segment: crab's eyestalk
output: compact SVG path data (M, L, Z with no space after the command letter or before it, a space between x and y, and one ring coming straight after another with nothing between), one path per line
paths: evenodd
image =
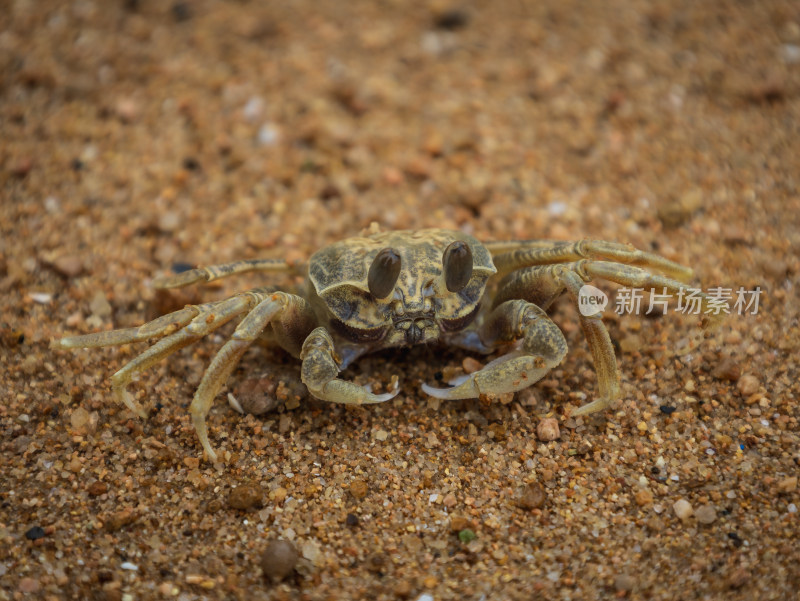
M388 297L393 291L399 276L401 267L401 257L391 248L383 248L375 257L370 267L368 275L368 284L369 290L373 297L380 299Z
M451 243L445 250L443 256L443 264L445 284L448 292L459 292L466 286L472 277L473 267L473 257L471 249L464 241L459 240Z

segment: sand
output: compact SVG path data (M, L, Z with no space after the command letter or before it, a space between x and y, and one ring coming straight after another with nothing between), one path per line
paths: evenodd
M793 2L434 2L116 2L15 0L0 9L0 569L1 599L434 599L791 599L800 587L798 503L798 254L800 250L800 10ZM574 307L565 297L552 312L572 348L564 362L533 388L507 398L439 403L419 391L488 359L453 349L419 348L370 354L342 375L383 392L398 374L402 394L382 405L347 409L304 397L297 403L299 364L280 351L249 350L209 415L210 437L222 458L215 466L202 459L187 407L205 366L230 332L229 326L144 372L130 389L151 414L145 421L114 402L110 376L147 345L75 351L52 350L49 343L63 336L137 325L186 304L222 298L256 285L297 283L250 275L176 293L155 294L151 278L182 267L264 257L301 261L326 244L357 233L376 221L383 229L455 228L484 239L600 239L628 242L695 268L697 287L761 292L758 312L732 315L696 350L680 352L697 332L697 317L671 309L660 318L605 312L622 374L622 400L604 413L575 419L569 411L595 398L597 381ZM229 392L253 406L281 380L290 400L260 416L238 414L225 400ZM273 544L279 538L293 544L297 561ZM618 286L596 282L616 302Z

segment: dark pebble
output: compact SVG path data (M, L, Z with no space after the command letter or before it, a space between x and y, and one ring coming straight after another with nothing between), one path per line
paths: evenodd
M349 513L348 513L346 517L346 525L350 527L355 527L359 525L359 519L355 514Z
M728 538L733 542L734 546L738 548L742 546L744 542L739 536L736 532L731 532L727 534Z
M454 9L445 11L438 15L435 20L435 27L438 28L452 31L465 28L469 21L469 15L463 10Z
M25 533L25 537L30 540L37 540L42 538L45 536L45 532L43 528L39 526L34 526Z
M670 406L666 405L663 405L659 407L659 408L662 413L669 416L677 410L677 408L675 407Z
M172 15L176 22L183 22L189 20L192 16L191 9L189 3L185 2L175 2L171 8Z
M187 157L183 159L182 164L184 168L190 171L195 171L199 170L201 166L197 159L191 157Z

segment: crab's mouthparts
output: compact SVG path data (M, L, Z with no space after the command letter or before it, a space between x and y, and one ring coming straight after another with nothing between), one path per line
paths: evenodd
M395 320L394 324L397 329L404 331L406 344L413 345L423 340L425 328L434 326L434 322L431 316L426 315L424 316L406 316Z

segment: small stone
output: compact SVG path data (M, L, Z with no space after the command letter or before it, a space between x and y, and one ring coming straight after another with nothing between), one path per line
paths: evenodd
M35 593L39 591L41 587L40 581L36 579L26 577L19 580L18 591L25 593Z
M163 232L169 233L177 230L182 227L183 220L180 214L174 211L166 211L158 217L158 229Z
M68 255L57 258L52 264L53 269L62 276L69 277L74 277L80 274L84 268L83 263L80 257L75 255Z
M740 378L737 384L737 387L740 393L744 397L748 397L759 391L759 381L757 377L751 374L743 374Z
M270 494L270 498L276 503L281 503L285 500L288 495L287 489L283 487L278 487Z
M704 202L702 191L695 189L689 191L682 195L680 199L673 200L660 205L657 211L658 217L666 227L670 228L679 226L686 222L692 215L696 211L702 207Z
M750 580L751 576L748 570L742 567L739 567L732 572L728 577L727 582L729 587L735 589L741 588L743 586Z
M475 359L471 357L466 357L462 362L462 367L467 374L471 374L476 372L480 370L483 366L480 362Z
M407 598L411 595L412 589L412 584L408 581L399 581L394 587L394 591L395 595L399 598Z
M622 573L616 576L614 582L615 589L619 592L628 592L632 590L635 586L635 580L630 574Z
M528 510L539 509L544 506L546 499L546 494L544 488L537 483L531 483L520 490L517 499L517 504L520 508Z
M291 542L283 540L270 541L262 553L260 562L264 576L276 583L284 579L292 573L299 558L299 555L295 547Z
M140 109L138 103L131 98L121 98L116 102L115 111L120 120L126 123L129 123L133 121L138 117Z
M682 520L688 519L692 515L693 511L691 504L687 501L683 499L680 499L673 504L673 509L677 517Z
M25 537L30 540L37 540L43 538L45 535L45 531L42 527L38 526L34 526L25 532Z
M653 493L648 489L644 488L639 490L635 493L634 498L636 502L639 506L645 506L651 504L653 501Z
M537 438L541 441L546 442L555 440L560 437L560 431L558 421L553 418L546 418L541 420L537 426Z
M73 429L77 430L81 429L89 422L90 416L88 411L81 407L77 407L72 413L70 417L70 422Z
M323 557L320 546L316 541L308 540L301 545L302 556L313 564L318 565Z
M94 481L87 489L88 494L93 497L102 495L106 493L108 489L108 485L102 481Z
M694 512L696 518L699 523L704 524L711 524L716 520L717 516L716 511L713 506L705 504L697 508L698 509Z
M460 532L471 527L471 521L463 516L457 515L453 515L450 519L450 531L456 533Z
M388 438L389 434L387 431L383 430L377 430L374 435L375 439L381 442L385 441Z
M280 404L276 396L277 383L273 378L265 377L260 378L250 378L243 381L237 388L235 398L243 412L247 414L257 415L261 415L273 410Z
M367 483L363 480L357 479L352 481L349 487L350 492L354 498L358 499L362 499L367 495L368 489Z
M716 367L713 372L713 374L716 378L733 382L737 382L741 375L741 369L738 363L733 358L725 358Z
M640 350L642 346L642 340L640 336L636 334L631 334L621 339L619 345L620 343L620 349L625 353L632 353Z
M798 478L797 476L793 476L782 479L777 485L778 491L782 494L788 494L794 492L797 488Z
M263 500L263 493L261 488L257 485L253 483L244 483L231 491L228 500L228 504L231 508L239 510L248 510L261 505Z
M455 506L457 502L456 496L452 493L448 493L444 498L442 502L443 505L448 508L451 508Z
M126 509L115 513L109 516L105 521L105 529L110 532L116 531L127 525L135 522L138 516L130 509Z
M102 291L98 290L97 291L90 302L90 309L92 314L102 318L110 316L112 312L112 308Z
M353 528L358 526L359 524L359 519L357 515L350 513L348 513L346 517L345 522L347 526Z

